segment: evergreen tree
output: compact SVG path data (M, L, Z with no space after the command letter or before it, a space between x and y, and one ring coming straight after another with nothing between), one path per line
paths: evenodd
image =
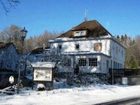
M138 63L135 57L133 56L130 57L129 66L131 68L138 68Z
M124 39L124 36L122 34L121 36L121 40L123 43Z
M120 36L118 34L117 37L118 41L120 41Z

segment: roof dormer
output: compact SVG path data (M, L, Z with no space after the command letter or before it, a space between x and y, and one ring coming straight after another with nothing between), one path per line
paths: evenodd
M87 35L87 30L79 30L77 31L73 31L73 36L76 37L82 37Z

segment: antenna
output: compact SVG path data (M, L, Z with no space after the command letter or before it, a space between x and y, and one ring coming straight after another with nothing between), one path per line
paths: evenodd
M88 13L87 9L85 9L84 20L87 21L88 20L87 17L87 11Z

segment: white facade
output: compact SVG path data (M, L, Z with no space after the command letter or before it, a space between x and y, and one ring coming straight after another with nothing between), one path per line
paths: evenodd
M88 25L85 31L83 29L78 32L74 30L70 30L71 32L71 34L68 31L65 36L56 38L57 39L51 40L49 41L51 46L51 49L55 49L57 52L67 56L71 58L71 64L70 66L60 67L60 66L58 67L60 72L74 72L75 69L78 64L78 66L79 72L83 73L103 73L107 74L109 72L109 68L113 68L117 69L124 68L125 56L125 47L116 40L111 34L99 35L95 37L94 36L88 37L88 28L89 28L91 33L91 26L90 28ZM100 25L100 24L95 21L92 21L92 25ZM106 31L102 26L98 27L101 28ZM83 33L82 33L80 37L80 32L84 32L84 36ZM84 24L85 26L86 22L85 22L81 24ZM86 24L90 24L90 20L89 22ZM72 33L73 35L74 36L70 36ZM93 33L95 31L94 29ZM79 26L78 27L79 29Z
M49 41L53 44L51 44L51 48L54 49L62 54L69 56L71 56L71 70L70 67L59 67L61 71L65 71L70 72L72 71L75 65L75 62L78 63L79 58L85 58L86 60L86 66L79 66L80 71L83 72L101 73L108 73L109 68L113 68L112 67L117 69L122 68L124 67L125 55L125 48L114 39L110 37L111 38L101 38L97 40L98 39L77 39L79 40L71 39L63 40L63 38L58 40L59 39L57 39L53 41ZM97 58L97 66L89 66L89 62L88 59L90 58ZM102 46L101 51L95 51L94 46L97 43L101 43ZM79 49L76 49L76 44L79 44ZM60 50L59 48L60 44L62 48ZM66 70L63 70L64 69Z

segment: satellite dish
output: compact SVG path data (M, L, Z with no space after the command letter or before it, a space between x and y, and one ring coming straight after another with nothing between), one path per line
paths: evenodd
M14 82L14 76L10 76L9 79L9 81L12 85Z

